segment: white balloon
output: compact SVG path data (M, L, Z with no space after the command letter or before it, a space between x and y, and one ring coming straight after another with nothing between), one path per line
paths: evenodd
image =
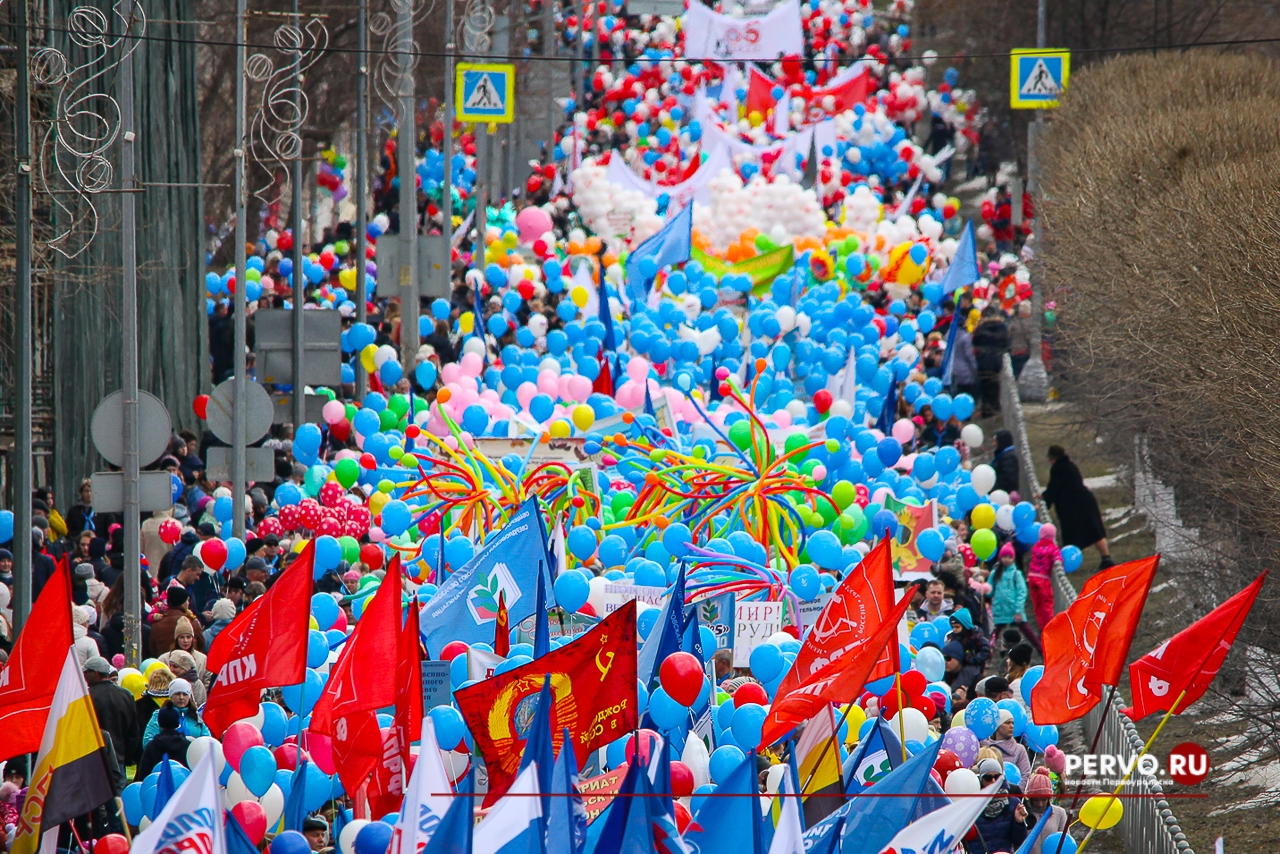
M143 816L140 820L138 825L139 831L145 830L152 823L150 818Z
M604 587L612 583L607 579L602 576L589 579L589 589L588 602L597 614L604 614L604 598L605 594Z
M778 309L776 313L776 318L781 328L782 333L785 334L795 327L797 316L795 310L789 306L783 306Z
M215 776L220 777L225 765L225 759L220 742L210 736L201 736L192 740L188 748L187 756L189 765L193 767L212 749L214 755L214 764Z
M789 641L794 640L793 636L785 632L778 632L771 635L766 641L767 644L780 645Z
M844 400L837 400L832 403L829 411L829 415L850 418L853 412L852 404Z
M993 468L985 464L975 466L971 473L971 485L979 496L985 496L991 491L995 484L996 478L996 474Z
M991 503L998 508L1008 505L1010 500L1007 492L999 489L994 489L989 493L988 497Z
M982 428L975 424L968 424L963 427L961 431L961 439L971 448L976 448L982 446L984 439Z
M695 788L710 783L709 768L709 755L705 743L699 738L691 738L686 740L684 749L681 755L681 760L691 771L694 781Z
M898 715L893 716L887 723L895 734L902 732L908 741L913 740L924 744L928 735L928 722L923 713L914 708L906 708L901 713L901 729Z
M345 824L339 836L338 845L341 854L355 854L355 840L360 830L372 822L368 820L364 819L353 819Z
M552 357L546 357L539 363L538 368L539 373L546 371L552 372L555 376L559 376L562 371L562 365L558 360Z
M996 527L1005 532L1011 532L1016 528L1013 519L1013 507L1007 504L997 508L996 515Z
M233 771L229 777L226 787L226 799L229 805L233 805L242 801L249 800L258 800L247 787L238 772Z
M472 353L479 355L484 356L485 352L485 344L479 336L471 335L467 340L463 347L463 354Z
M454 783L465 775L470 765L470 757L469 753L439 749L441 760L447 776Z
M285 801L284 795L278 784L273 784L270 788L261 798L257 799L264 809L267 820L267 827L274 827L284 812Z
M980 782L975 772L966 768L953 770L947 777L944 787L945 793L949 795L971 795L978 794L981 790Z
M379 368L388 361L396 359L398 355L396 348L388 344L377 348L374 355L375 366Z

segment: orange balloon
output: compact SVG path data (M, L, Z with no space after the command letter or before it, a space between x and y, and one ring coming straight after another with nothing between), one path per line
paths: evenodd
M583 252L583 248L582 244L576 241L570 241L568 244L568 250L569 254L580 254Z
M606 252L603 257L603 265L607 268L618 262L618 256L610 252Z
M730 263L738 261L741 256L741 250L738 244L734 243L729 245L725 253L725 257Z
M585 251L591 254L595 255L599 253L601 249L601 240L597 237L593 236L588 238L585 244Z

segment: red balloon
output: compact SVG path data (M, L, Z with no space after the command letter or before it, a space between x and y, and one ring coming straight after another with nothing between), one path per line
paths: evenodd
M670 767L671 794L677 798L690 796L694 789L694 778L691 769L681 761L671 761Z
M651 729L641 729L638 734L640 745L640 761L648 768L652 751L662 745L662 741L659 735ZM628 763L635 761L636 744L637 738L633 738L626 744L626 759Z
M677 800L674 804L675 817L678 831L683 834L687 826L691 823L692 819L691 813L688 808L682 803Z
M341 535L342 525L338 520L330 516L326 516L313 528L318 536L332 536L336 537Z
M831 407L833 400L831 393L825 389L821 389L813 395L813 403L816 410L821 414L826 414Z
M336 508L342 501L344 491L342 485L334 481L328 481L322 485L319 491L319 498L322 505L329 508Z
M733 700L735 708L740 708L744 705L749 704L768 705L769 699L762 685L754 682L748 682L740 686L733 694Z
M933 718L937 712L937 706L932 698L926 696L911 697L911 707L921 712L927 721Z
M911 670L901 675L901 681L902 691L906 694L913 697L922 696L927 688L929 683L924 674L916 670Z
M227 547L223 541L215 537L200 544L199 549L199 557L206 566L215 571L220 570L227 558Z
M264 807L256 801L246 800L233 805L230 812L243 828L251 843L257 845L264 837L267 827L267 819Z
M280 508L277 517L282 527L288 530L294 530L299 526L300 520L300 509L298 505L287 505Z
M233 770L238 772L241 758L250 747L264 745L263 737L257 728L248 721L243 720L233 723L224 733L222 742L224 757Z
M276 748L273 752L277 765L278 769L295 770L299 760L299 754L301 754L301 758L310 760L308 754L300 748L296 744L285 744Z
M208 401L209 403L209 395L205 394L201 394L196 397L193 402L193 409L196 415L202 420L206 420Z
M448 643L441 649L440 658L445 661L451 661L455 658L460 655L466 654L468 650L468 645L462 641L455 640Z
M308 730L304 730L301 742L306 751L319 769L327 774L334 774L336 770L333 754L331 737Z
M128 854L130 848L130 844L127 838L120 834L108 834L93 842L92 849L93 854Z
M377 459L370 453L363 453L359 460L361 467L367 470L374 470L377 466Z
M158 533L164 543L171 545L175 544L181 539L182 525L175 519L170 518L163 521L159 526Z
M345 420L341 420L329 426L330 431L333 437L339 441L344 442L350 437L351 431L351 424Z
M668 656L662 663L659 673L661 686L672 699L684 706L692 706L696 700L704 685L705 677L697 657L687 652L676 652Z
M360 551L360 561L371 569L375 571L383 567L384 556L381 547L375 544L369 543L361 546Z

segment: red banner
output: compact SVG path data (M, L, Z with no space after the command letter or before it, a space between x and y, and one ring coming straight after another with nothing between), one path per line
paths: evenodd
M620 789L629 768L629 763L625 763L614 770L579 782L579 790L582 796L588 824L595 820L610 804Z

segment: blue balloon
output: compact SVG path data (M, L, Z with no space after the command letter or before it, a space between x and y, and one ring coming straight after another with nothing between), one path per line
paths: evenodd
M554 400L548 395L544 393L536 394L530 401L529 406L529 411L535 420L541 423L550 419L554 413Z
M428 713L434 724L437 742L443 750L452 750L462 742L466 731L465 721L459 711L451 705L440 705L431 709Z
M776 645L769 643L757 645L751 652L749 662L752 675L763 682L768 682L780 675L786 665L781 651Z
M829 569L842 569L844 565L844 559L839 539L833 532L826 530L820 530L815 532L809 537L807 547L809 557L820 566Z
M145 815L142 804L141 795L143 782L134 782L125 787L121 795L125 816L130 826L137 826Z
M489 417L485 410L477 404L473 404L466 407L462 416L462 427L475 436L483 435L489 424Z
M213 510L215 519L220 522L228 522L232 520L234 510L232 501L230 497L215 498Z
M340 613L340 609L334 597L327 593L315 593L311 601L311 614L316 620L322 631L326 631L334 625Z
M398 500L388 501L381 512L381 527L388 536L397 536L406 532L412 523L412 514L405 502Z
M324 665L329 653L329 648L327 636L323 632L315 630L310 630L308 639L307 652L307 667L318 668Z
M324 535L316 539L314 550L314 561L317 572L322 573L336 568L342 560L342 549L335 537Z
M1029 502L1023 501L1014 505L1013 510L1013 520L1015 528L1022 528L1032 524L1035 520L1036 515L1034 506Z
M813 601L821 591L821 582L819 574L811 565L803 564L793 569L788 578L788 584L797 597L806 602Z
M308 763L306 767L305 785L306 787L303 805L308 812L313 812L319 809L329 800L333 787L332 779L326 774L315 763Z
M1040 850L1054 852L1054 854L1075 854L1078 849L1078 843L1070 835L1063 832L1056 832L1046 836Z
M263 723L261 729L264 742L269 746L274 747L283 743L287 737L287 727L288 721L287 714L283 708L276 703L262 703L259 708L263 716Z
M239 773L246 787L256 797L263 797L275 781L276 762L271 750L264 746L256 745L247 749L241 757Z
M660 730L666 732L677 728L689 719L689 708L677 702L668 695L663 688L659 687L652 692L649 699L649 716Z
M304 682L282 688L281 692L284 700L289 709L300 715L308 715L318 700L324 685L324 681L319 673L312 669L308 669Z
M966 420L973 414L975 403L973 397L966 393L956 395L953 401L953 406L952 413L957 419L962 421Z
M681 557L689 553L689 545L694 538L687 524L677 522L669 525L662 533L662 544L673 557Z
M578 611L586 604L590 591L589 583L587 577L580 572L563 572L556 580L554 584L554 593L556 604L566 611L572 613Z
M13 539L14 523L14 513L9 510L4 510L0 512L0 542L7 542Z
M882 463L887 467L893 466L902 456L902 448L899 442L892 437L886 437L877 444L876 453Z
M871 528L874 536L877 540L886 536L891 537L897 534L899 523L897 517L892 511L886 510L880 510L873 516Z
M731 745L726 745L718 748L712 753L709 761L708 770L713 781L724 781L734 770L740 766L745 759L745 753L738 747Z
M461 568L474 557L474 546L467 537L455 536L444 543L444 553L446 564L455 569Z
M1049 746L1056 745L1059 739L1059 731L1056 725L1033 725L1027 726L1023 736L1028 746L1037 752L1044 753Z
M243 541L236 537L232 537L225 540L225 544L227 551L227 556L224 561L222 569L230 571L239 568L245 561L247 554L245 545Z
M606 568L611 568L625 563L627 554L627 542L620 536L615 534L607 536L600 542L597 552L599 558Z
M323 438L320 428L312 423L305 423L295 431L294 448L301 447L313 451L318 451Z
M932 527L920 532L916 539L917 550L928 560L936 563L943 557L945 550L945 541L941 533Z
M1083 561L1083 553L1078 547L1071 545L1061 548L1061 553L1064 571L1068 573L1072 573L1079 569Z
M965 710L965 726L972 731L979 740L991 737L998 727L1000 718L999 711L996 703L985 697L978 697L969 703Z
M657 623L660 614L660 610L656 608L647 608L639 613L636 624L638 634L642 640L646 640Z
M290 830L278 834L272 841L269 847L269 854L310 854L310 845L306 837L300 831ZM387 837L387 842L390 843L390 828L388 828ZM370 850L360 854L374 854Z
M436 381L438 374L436 367L428 361L418 363L415 369L415 378L420 386L427 389L432 388Z
M767 713L763 706L753 703L749 703L735 710L732 725L732 731L735 742L740 746L749 749L755 749L760 745L763 725Z
M1028 668L1021 678L1020 685L1020 692L1026 704L1030 707L1031 701L1032 691L1044 675L1044 669L1043 665L1036 665Z
M581 561L586 561L595 553L598 543L595 532L585 525L578 525L571 529L566 538L566 544L569 552Z

